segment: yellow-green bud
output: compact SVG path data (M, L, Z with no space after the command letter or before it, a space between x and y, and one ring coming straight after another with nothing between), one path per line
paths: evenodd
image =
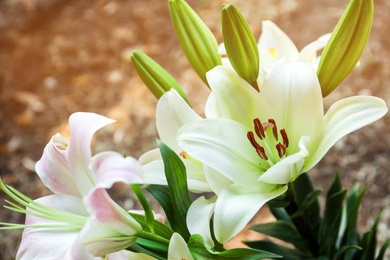
M347 8L335 28L323 52L317 72L321 86L323 98L331 93L348 75L356 65L362 53L368 39L371 29L373 19L374 9L373 0L351 0Z
M170 15L181 46L188 60L200 78L208 85L206 77L206 72L207 72L216 66L222 63L221 58L218 52L218 44L214 36L210 30L206 25L190 6L183 0L169 0L169 5Z
M189 103L183 91L177 82L167 71L151 58L145 54L139 51L134 51L131 56L132 62L139 76L152 93L158 99L166 92L172 88L176 90L187 103Z
M257 79L259 75L259 71L260 57L257 43L249 26L245 19L238 9L232 4L227 4L222 6L222 30L224 43L227 55L232 66L239 76L246 80L250 84L259 91L257 83Z

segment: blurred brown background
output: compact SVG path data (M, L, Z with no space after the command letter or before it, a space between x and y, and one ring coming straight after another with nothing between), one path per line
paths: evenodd
M154 123L156 101L137 76L130 62L130 55L133 50L141 50L154 58L176 78L183 88L197 111L201 113L208 91L191 69L179 46L170 21L167 1L159 0L105 1L47 0L2 0L0 6L0 174L4 182L17 188L34 199L50 193L33 171L35 162L40 158L44 147L52 135L58 132L66 134L68 116L75 111L91 111L116 119L116 123L99 132L93 146L93 151L114 150L136 157L155 146L154 139L156 135ZM365 229L382 207L389 206L390 196L389 158L390 154L390 116L352 134L340 141L311 173L315 178L316 185L326 188L336 167L340 170L344 185L350 187L357 181L369 186L361 211L362 215L360 226ZM348 0L231 0L241 11L247 19L257 39L261 32L261 20L271 19L287 33L300 48L333 29L347 4ZM388 33L390 2L386 0L376 0L374 24L368 44L361 59L361 64L326 101L327 106L342 97L358 94L368 94L378 96L390 102L390 38ZM189 0L190 4L204 20L221 43L220 8L223 1ZM20 237L20 231L0 231L0 259L14 259ZM23 223L24 217L0 208L0 221ZM390 222L390 208L384 211L380 227L381 240L385 240ZM127 198L127 193L123 192L119 197ZM2 204L5 197L0 193Z

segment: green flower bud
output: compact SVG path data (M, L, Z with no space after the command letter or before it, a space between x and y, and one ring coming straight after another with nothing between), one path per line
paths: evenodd
M167 71L151 58L145 54L139 51L134 51L131 56L132 62L137 72L137 73L145 84L158 100L164 93L168 91L172 88L175 89L186 102L189 103L183 91L177 82Z
M259 88L257 84L257 79L259 75L259 69L260 57L257 43L251 30L247 22L237 8L232 4L227 4L222 6L222 30L225 48L226 48L227 55L232 66L239 76L243 78L257 90L259 91Z
M218 44L214 36L210 30L206 25L190 6L183 0L169 0L169 8L172 21L181 46L188 60L200 78L208 85L206 77L206 72L207 72L216 66L222 63L220 55L218 53Z
M373 19L374 9L373 0L351 0L347 8L335 28L323 52L317 72L321 85L323 97L328 95L343 81L356 65L362 53L368 39L371 29Z

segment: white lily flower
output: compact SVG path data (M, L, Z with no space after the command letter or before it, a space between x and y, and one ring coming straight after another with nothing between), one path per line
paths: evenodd
M357 96L344 99L334 103L325 115L321 90L316 73L311 63L300 61L293 62L283 59L275 62L264 81L260 93L255 90L232 70L223 66L219 66L210 71L207 76L212 92L206 107L206 114L214 117L183 126L178 133L178 143L186 152L206 166L205 175L210 186L218 196L215 202L203 200L192 204L189 210L188 219L196 206L198 212L203 210L205 219L214 211L214 231L216 239L221 243L225 243L241 231L258 210L268 201L284 193L288 183L293 182L299 175L315 166L336 141L351 132L379 119L387 113L386 103L379 98L368 96ZM197 230L205 237L209 236L195 223L190 229L192 234Z
M186 167L188 183L189 189L194 192L207 192L211 190L205 178L202 164L195 160L190 158L188 154L182 153L183 149L178 144L176 140L178 130L185 124L196 122L202 119L185 101L174 89L167 92L159 99L156 110L156 126L160 139L181 157ZM167 184L164 172L164 165L158 148L144 153L139 160L142 166L144 174L144 183L153 184Z
M114 121L103 116L92 113L76 113L71 115L69 119L70 129L70 142L57 133L46 146L42 158L36 163L36 171L43 182L55 195L48 196L32 201L27 205L25 230L22 236L22 241L17 255L17 259L51 259L56 258L61 259L66 256L71 259L92 259L96 256L103 257L107 254L126 248L134 242L137 234L141 231L141 226L126 212L111 199L105 189L111 187L115 182L134 183L140 183L142 179L142 169L137 160L131 157L126 157L114 152L103 152L92 157L90 145L94 133L99 129ZM33 206L38 203L39 207Z

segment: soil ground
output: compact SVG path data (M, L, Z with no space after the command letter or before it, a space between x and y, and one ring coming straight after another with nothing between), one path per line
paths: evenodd
M77 111L92 111L117 120L117 122L99 132L93 146L93 151L114 150L136 157L155 146L154 140L157 136L154 122L156 101L137 76L130 62L130 55L133 50L141 50L155 59L174 76L184 89L195 109L201 114L208 91L192 70L179 46L170 21L167 1L151 0L114 1L38 0L2 0L0 5L0 175L4 182L17 188L32 198L36 198L50 194L34 172L34 164L41 157L44 146L55 132L67 133L67 120L70 114ZM379 228L381 241L387 237L390 220L390 179L388 175L390 150L390 115L379 121L347 136L337 143L317 167L310 172L317 186L326 189L336 168L340 171L344 185L350 189L357 181L368 188L361 211L360 228L365 229L370 225L378 212L385 207ZM347 4L348 0L262 0L232 1L247 19L257 38L261 32L261 20L271 19L286 32L300 48L324 34L332 31ZM382 97L389 105L390 97L390 40L388 33L390 2L386 0L375 0L375 16L371 36L361 59L361 63L331 96L326 99L326 106L343 97L359 94L367 94ZM190 4L205 21L221 43L220 8L223 1L188 0ZM14 259L21 233L17 231L0 231L0 259ZM23 216L0 208L0 221L23 223ZM120 187L116 196L130 205L138 206ZM262 210L256 220L266 219L268 214ZM240 238L254 235L246 232ZM236 239L231 245L239 245ZM2 201L6 196L0 195Z

